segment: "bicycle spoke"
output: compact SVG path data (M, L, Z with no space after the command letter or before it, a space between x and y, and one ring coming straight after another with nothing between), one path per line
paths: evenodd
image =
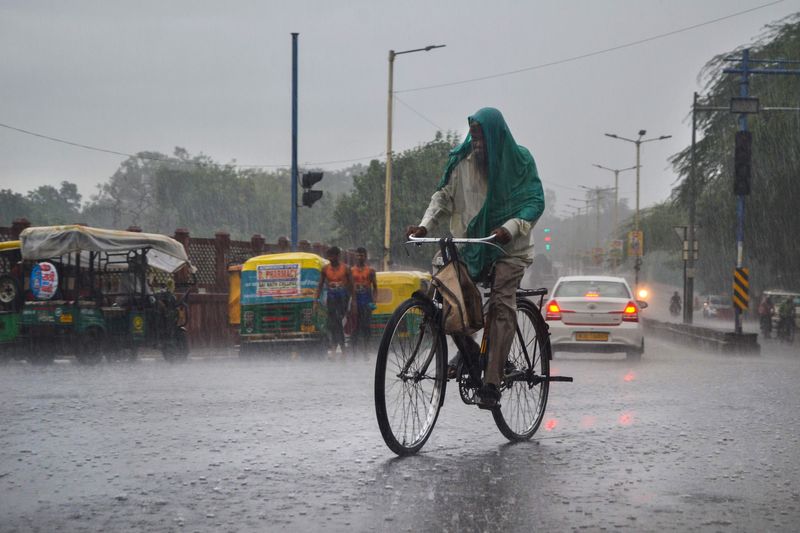
M432 328L424 308L416 300L409 300L398 309L388 325L379 353L379 360L383 361L383 373L376 376L376 404L381 431L390 448L402 454L419 447L428 437L438 414L440 399L444 382L439 369L441 363L431 364L437 358L438 344L440 337Z
M517 312L517 325L516 332L508 358L509 363L516 369L507 379L500 409L493 412L496 423L503 434L511 440L520 440L528 438L534 434L543 417L549 383L541 378L549 374L548 363L543 357L541 344L542 338L538 336L535 321L539 318L534 315L537 311L529 305L519 304Z

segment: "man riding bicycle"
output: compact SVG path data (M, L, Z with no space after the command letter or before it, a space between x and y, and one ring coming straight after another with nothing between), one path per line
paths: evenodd
M407 227L406 236L424 237L446 218L450 218L450 231L454 237L482 238L493 234L507 255L492 247L468 245L460 252L473 281L490 280L492 285L485 325L491 331L484 382L478 393L479 407L494 408L499 406L501 381L506 361L516 331L516 292L526 267L532 262L533 248L530 231L544 210L544 195L534 159L528 150L516 143L501 113L495 108L483 108L468 118L470 131L463 143L451 151L444 173L419 225ZM453 335L454 340L461 354L475 357L481 350L469 335Z

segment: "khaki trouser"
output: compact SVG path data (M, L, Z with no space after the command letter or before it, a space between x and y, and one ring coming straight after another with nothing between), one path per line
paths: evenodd
M516 292L524 273L525 267L519 264L499 260L495 265L495 269L490 298L488 302L485 325L489 332L489 343L487 348L488 358L484 381L499 387L504 371L505 364L516 333ZM477 346L471 337L454 335L453 338L462 354L478 350Z
M489 329L488 359L484 382L499 386L504 373L504 367L516 333L517 318L516 313L516 292L524 272L524 267L510 262L498 261L495 266L495 270L486 318L486 325Z

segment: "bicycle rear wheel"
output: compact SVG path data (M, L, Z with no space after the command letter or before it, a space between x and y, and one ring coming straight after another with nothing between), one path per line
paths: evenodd
M505 437L512 441L518 441L530 439L540 425L544 415L549 391L549 373L550 345L545 323L537 308L527 300L517 300L517 331L507 360L505 378L501 385L502 399L500 408L492 410L493 417L498 428Z
M420 299L412 298L402 303L395 311L386 325L378 352L374 387L376 414L381 433L387 446L398 455L407 455L415 453L422 447L432 432L445 394L446 378L446 356L445 338L436 325L433 305Z

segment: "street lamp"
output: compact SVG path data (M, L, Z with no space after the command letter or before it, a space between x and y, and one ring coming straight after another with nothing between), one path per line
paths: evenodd
M618 200L619 192L618 181L619 173L637 168L638 167L634 166L622 169L614 169L610 168L597 164L593 164L593 166L602 169L609 171L614 172L615 178L614 184L615 198L614 203L614 231L615 235L618 234L619 229L618 212Z
M589 193L594 194L595 199L596 223L596 233L595 248L600 248L600 195L603 193L609 192L613 190L612 188L598 188L600 187L590 188L583 185L578 186L588 191ZM587 210L587 216L588 214L588 208Z
M574 223L574 228L571 248L572 252L569 257L571 258L571 275L579 271L579 266L578 251L579 250L578 243L578 238L580 214L583 208L579 205L570 204L566 204L566 208L571 208L577 211L571 215L573 218L577 217Z
M397 52L393 50L389 50L389 67L388 90L387 115L387 136L386 159L385 196L385 229L384 240L383 269L388 271L390 258L391 210L391 196L392 192L391 188L392 176L392 121L393 99L393 70L395 57L399 55L424 51L428 51L446 46L447 45L430 45L423 48L413 49Z
M612 138L628 142L634 143L636 147L636 164L634 168L636 169L636 196L635 219L635 230L637 237L640 230L640 147L643 143L668 139L672 137L671 135L664 135L647 139L642 139L646 134L646 129L639 130L637 139L629 139L615 134L605 133L606 136ZM637 255L634 265L635 275L635 290L638 291L639 272L641 265L641 255Z

